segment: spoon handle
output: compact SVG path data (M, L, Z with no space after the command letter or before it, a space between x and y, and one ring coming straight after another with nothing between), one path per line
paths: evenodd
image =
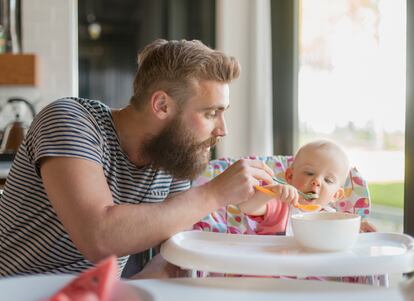
M294 204L293 206L300 209L304 211L316 211L321 209L321 206L316 204L307 204L309 205L303 204ZM275 197L277 196L277 194L270 190L261 186L255 186L255 189L261 192L270 196Z
M314 199L318 197L318 194L310 193L303 193L302 191L298 190L299 195L301 195L304 199L309 200L310 200ZM271 178L277 183L285 185L288 184L287 182L281 179L274 177Z

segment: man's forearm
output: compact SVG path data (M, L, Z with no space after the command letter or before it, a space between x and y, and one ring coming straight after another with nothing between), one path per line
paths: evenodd
M116 205L110 206L105 210L98 228L96 242L98 245L96 249L97 253L92 256L94 261L104 257L110 254L115 254L119 256L137 253L159 244L174 234L187 229L191 229L192 225L211 212L217 209L218 205L210 194L202 187L197 187L171 197L160 203L150 204L126 205Z

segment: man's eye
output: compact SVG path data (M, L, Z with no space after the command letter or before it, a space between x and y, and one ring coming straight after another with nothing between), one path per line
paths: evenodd
M211 112L207 112L206 115L207 118L213 118L217 116L217 112L215 111L209 111Z

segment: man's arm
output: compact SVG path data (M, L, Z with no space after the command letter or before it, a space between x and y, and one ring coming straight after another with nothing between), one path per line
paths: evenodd
M121 256L140 252L158 244L167 239L176 233L189 228L195 223L206 215L222 206L232 203L236 204L246 200L254 194L254 185L258 184L260 180L271 181L272 171L259 161L243 160L237 162L226 171L205 185L193 188L168 198L164 202L152 204L122 205L115 205L101 166L91 161L76 158L58 157L43 159L41 163L41 173L44 185L52 205L74 244L89 261L96 262L111 254Z

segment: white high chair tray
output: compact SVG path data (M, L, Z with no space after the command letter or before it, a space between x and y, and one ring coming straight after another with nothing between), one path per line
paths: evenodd
M131 285L135 286L141 301L158 301L191 300L203 301L218 300L231 300L244 301L259 300L263 301L267 300L306 301L312 300L325 301L349 301L366 301L370 300L381 301L404 301L402 293L398 288L386 288L354 284L323 281L252 278L224 278L214 277L212 278L193 278L138 280L126 281ZM15 277L0 279L0 300L15 301L34 301L45 300L70 281L75 276L63 275L36 275L32 276Z
M189 231L176 234L164 243L161 248L161 255L168 261L185 269L196 270L210 272L271 276L279 275L304 277L309 276L357 276L396 273L405 273L414 271L414 239L407 235L395 233L360 233L354 247L345 251L335 252L321 252L305 249L298 245L294 237L284 236L256 235L243 235L196 231Z
M251 300L270 301L280 300L287 301L308 301L312 300L323 301L367 301L371 300L380 301L404 301L404 297L398 288L387 288L364 285L326 281L298 280L253 278L232 278L209 277L205 278L158 279L133 281L132 284L148 292L154 297L154 301L191 300L203 301L222 300L253 301Z

